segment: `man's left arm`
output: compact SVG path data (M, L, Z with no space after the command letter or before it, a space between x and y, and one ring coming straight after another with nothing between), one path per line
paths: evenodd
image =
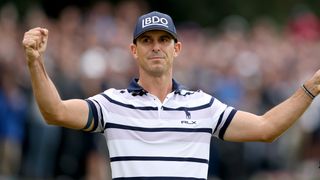
M304 84L304 87L299 88L293 95L286 100L260 116L250 113L242 111L237 111L225 133L224 140L229 141L241 142L252 141L272 142L273 141L294 124L310 105L314 97L320 93L320 69L313 76L313 77Z

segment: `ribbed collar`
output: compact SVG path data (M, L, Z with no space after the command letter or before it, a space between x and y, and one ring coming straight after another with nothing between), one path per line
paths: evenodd
M138 78L133 78L129 84L129 85L127 89L129 93L133 93L131 94L135 96L137 95L140 95L141 96L146 94L149 93L138 84ZM172 80L172 85L173 83L172 91L176 92L174 93L176 94L180 94L181 90L186 89L183 85L179 84L178 82L173 79Z

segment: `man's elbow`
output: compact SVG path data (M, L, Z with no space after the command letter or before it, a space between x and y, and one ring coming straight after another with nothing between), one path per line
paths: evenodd
M281 134L281 131L280 133L279 128L267 122L269 121L265 120L260 124L260 126L258 132L257 132L260 136L259 140L260 142L271 143L275 141Z
M270 143L274 142L277 138L277 136L266 136L262 137L260 141L266 143Z
M271 143L275 141L275 140L281 135L272 130L267 130L262 136L260 141L263 142L267 143Z
M55 113L41 112L41 113L43 117L45 122L49 125L54 125L58 126L62 124L63 119L61 115L58 114L60 113Z

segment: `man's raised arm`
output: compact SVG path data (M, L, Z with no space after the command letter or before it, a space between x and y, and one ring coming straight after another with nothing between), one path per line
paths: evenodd
M37 103L42 115L48 124L52 124L62 126L69 128L77 129L81 129L85 127L88 119L89 109L86 101L79 99L75 99L63 101L60 97L58 92L55 86L49 77L44 66L43 55L45 51L48 40L48 30L43 28L38 27L27 31L24 35L23 42L22 42L26 55L26 59L31 78L33 92Z
M310 79L296 91L293 95L283 102L270 110L263 115L259 116L249 113L241 111L238 111L235 115L228 128L224 136L225 140L241 142L248 141L260 141L271 142L281 135L285 131L295 122L296 122L309 106L314 98L320 93L320 70L318 70L311 79Z

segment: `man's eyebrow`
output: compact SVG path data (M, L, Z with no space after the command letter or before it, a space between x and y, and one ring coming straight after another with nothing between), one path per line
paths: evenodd
M160 38L174 38L170 35L166 34L165 35L161 35Z
M146 38L150 38L151 36L144 34L145 35L141 35L139 38L139 39Z
M169 34L164 34L162 35L161 35L157 38L162 38L175 39ZM139 35L138 39L149 38L153 37L152 36L147 34L144 34L140 36Z

